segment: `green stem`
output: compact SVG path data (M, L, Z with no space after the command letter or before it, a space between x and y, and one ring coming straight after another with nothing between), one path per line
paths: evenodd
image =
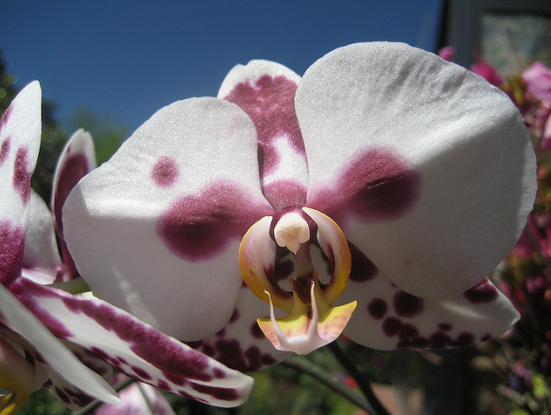
M79 294L89 292L90 288L82 278L79 278L74 280L63 282L57 283L53 283L47 286L60 289L72 294Z
M368 403L360 394L344 385L341 379L329 374L308 360L297 356L292 356L279 364L293 369L299 372L307 374L315 378L333 390L339 393L356 405L366 411L371 413L372 409Z
M103 401L96 400L84 408L78 411L72 413L72 415L86 415L90 414L94 411L101 405L105 402L101 402ZM128 386L136 380L131 378L130 378L126 378L121 381L116 383L113 387L115 391L119 392L123 389Z
M355 364L351 362L337 343L337 340L328 345L329 348L341 364L356 381L368 402L371 408L369 411L372 415L390 415L390 414L377 398L372 389L371 383Z

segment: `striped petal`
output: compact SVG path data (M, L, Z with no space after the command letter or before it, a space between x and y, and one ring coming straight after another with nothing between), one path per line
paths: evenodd
M150 326L136 319L129 314L100 300L78 298L61 291L36 284L26 279L19 279L11 288L20 301L50 329L57 337L81 346L95 353L116 369L129 376L172 393L175 393L217 406L230 407L239 405L246 400L252 386L252 379L213 360L182 343L157 331Z

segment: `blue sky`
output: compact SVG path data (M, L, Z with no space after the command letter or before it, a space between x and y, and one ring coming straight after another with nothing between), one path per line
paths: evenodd
M58 104L58 116L64 123L78 106L85 106L99 115L108 114L133 131L161 107L177 100L195 96L214 96L227 72L237 63L245 63L252 59L267 59L282 63L301 74L317 59L337 47L356 42L381 40L400 41L429 50L434 50L441 9L441 0L332 0L271 0L192 0L155 1L151 0L1 0L0 47L8 64L8 70L17 74L19 88L36 78L40 81L46 98Z

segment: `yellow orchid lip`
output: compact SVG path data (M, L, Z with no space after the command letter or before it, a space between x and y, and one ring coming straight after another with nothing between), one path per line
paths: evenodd
M239 251L239 261L243 279L253 293L270 305L270 318L261 318L257 320L260 328L276 349L305 354L333 341L342 333L356 307L356 301L337 307L333 307L347 283L351 268L351 254L344 234L335 222L321 212L308 208L286 213L275 222L273 217L264 217L253 225L244 236ZM294 254L296 273L296 277L287 276L292 291L282 288L276 274L278 266L278 247L287 249ZM318 246L330 263L332 272L331 278L327 284L321 284L310 256L311 245ZM273 306L286 311L289 315L279 318L275 318Z

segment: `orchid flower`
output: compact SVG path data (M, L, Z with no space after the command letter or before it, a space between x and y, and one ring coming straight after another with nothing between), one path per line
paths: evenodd
M0 206L0 415L17 413L32 391L44 386L51 390L67 409L76 409L96 398L115 405L121 401L107 382L111 377L113 367L130 376L166 390L220 406L236 406L246 399L252 386L252 379L213 360L176 340L161 333L121 310L101 300L74 295L43 285L73 277L75 271L69 259L61 260L57 252L52 215L40 197L31 191L30 182L40 146L41 122L40 116L41 92L37 81L25 88L12 103L0 121L0 186L2 193ZM89 134L79 130L66 145L55 175L54 204L62 205L72 186L95 165L92 140Z
M542 148L547 149L551 148L551 70L542 63L537 61L521 73L521 77L525 84L528 93L537 100L539 101L535 114L530 117L533 123L536 134L541 137L542 143Z
M123 144L112 159L83 178L70 194L63 209L64 236L79 270L96 295L236 369L249 371L278 362L291 352L307 353L343 335L360 344L378 349L455 347L475 343L501 334L519 318L513 306L485 277L514 246L532 206L536 189L534 153L519 113L506 95L478 76L435 55L402 44L366 43L339 48L315 62L302 77L282 65L264 60L236 66L226 77L216 98L196 98L178 101L158 111Z

